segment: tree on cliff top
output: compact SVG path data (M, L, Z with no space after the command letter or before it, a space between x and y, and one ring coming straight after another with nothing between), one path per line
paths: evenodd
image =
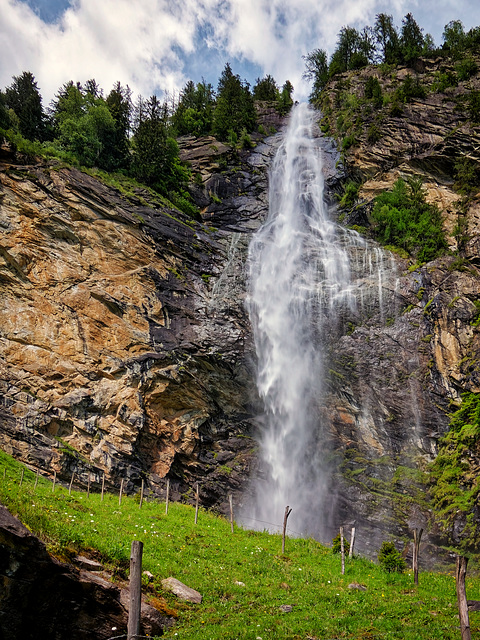
M309 98L311 102L316 101L319 97L322 90L328 81L329 77L329 72L327 54L325 50L321 49L315 49L304 57L306 69L303 75L304 78L313 81L312 91Z
M377 43L380 48L382 62L389 64L395 63L398 61L399 49L399 37L393 21L393 16L382 13L377 15L373 29Z
M403 20L400 38L400 46L403 59L408 64L422 55L425 41L422 33L423 29L421 29L411 13L408 13Z
M226 140L231 132L237 136L244 129L248 132L252 131L256 124L256 114L252 95L248 83L241 81L238 75L233 74L230 64L228 62L224 68L219 80L217 94L217 101L214 113L213 124L213 132L218 135L220 139Z
M192 80L187 82L180 95L180 99L177 107L172 117L172 123L177 135L184 135L191 134L197 136L206 135L210 133L212 129L213 117L215 102L214 90L211 84L203 81L195 85Z
M268 101L275 101L278 99L279 93L278 87L274 79L270 74L261 79L257 77L253 90L253 97L255 100Z
M136 105L134 123L134 133L132 141L132 149L133 153L131 169L134 177L164 195L169 197L180 189L182 184L188 181L188 172L180 163L177 143L168 133L168 109L166 103L161 103L155 95L146 100L140 96Z
M42 99L35 78L31 72L26 71L19 76L14 76L12 84L5 89L5 98L6 106L14 112L18 119L18 125L20 134L30 140L37 140L41 141L45 139L46 129L46 120L42 104Z

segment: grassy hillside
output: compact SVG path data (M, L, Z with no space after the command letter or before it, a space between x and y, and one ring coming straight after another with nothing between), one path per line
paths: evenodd
M138 538L144 542L143 568L155 576L151 591L162 608L175 611L179 621L164 637L172 640L241 639L381 639L385 638L407 640L460 638L456 604L455 581L452 574L420 573L420 586L414 587L412 574L387 574L378 566L362 558L347 561L345 576L341 575L340 556L313 540L287 539L285 556L281 554L281 537L236 528L232 535L228 521L202 510L195 526L193 507L172 503L166 516L164 503L144 502L140 510L137 497L123 497L120 507L118 496L106 495L102 503L98 494L71 492L57 485L53 493L51 481L40 477L34 490L35 474L25 469L23 483L19 488L22 466L4 453L0 453L0 501L46 542L51 553L65 560L80 551L98 557L121 579L127 576L131 541ZM162 592L160 580L172 575L202 593L202 605L180 604L170 594ZM480 579L467 577L467 598L480 600ZM480 613L470 613L472 633L480 635ZM348 588L351 583L364 584L366 591ZM281 611L281 605L292 605L292 612Z

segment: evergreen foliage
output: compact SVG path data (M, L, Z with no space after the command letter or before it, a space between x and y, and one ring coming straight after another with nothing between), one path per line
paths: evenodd
M282 87L282 90L278 98L277 103L277 108L279 112L283 115L287 113L291 109L293 102L292 95L294 88L291 82L287 80Z
M34 77L32 73L27 71L18 76L14 76L12 84L5 89L4 97L6 108L12 110L16 117L14 120L10 117L10 124L15 121L18 126L18 133L32 141L37 140L41 141L45 139L46 133L46 121L40 93Z
M319 99L320 93L328 81L330 76L329 73L328 60L326 51L322 49L315 49L304 57L306 69L302 77L313 81L312 90L310 96L310 101L314 102Z
M189 175L187 169L181 166L178 154L178 146L175 140L168 134L168 110L166 104L159 101L157 97L153 95L147 101L140 97L136 106L134 133L132 143L133 154L132 161L132 173L134 177L164 195L168 195L188 180Z
M460 408L451 415L450 428L445 437L440 440L438 455L430 467L430 491L435 519L444 533L457 548L463 551L473 550L478 552L480 548L478 528L475 523L475 515L478 511L478 503L480 496L480 484L475 470L480 456L480 395L475 393L464 393ZM455 524L458 520L463 521L464 527L460 536L454 532ZM476 304L478 310L480 304Z
M234 75L230 65L228 62L225 66L218 83L217 100L213 117L213 131L222 140L232 139L232 133L237 139L243 128L249 133L253 130L256 124L256 114L252 95L248 83L243 83L238 75Z
M339 533L332 541L332 553L335 554L341 553L341 537ZM348 540L344 537L344 552L347 556L349 554L350 546L350 544Z
M10 119L7 108L6 103L6 97L4 93L0 90L0 129L8 129L10 126Z
M274 79L270 74L261 79L257 77L257 79L253 89L253 96L255 100L266 101L276 101L279 96L279 91L276 83Z
M128 85L124 88L120 82L116 82L106 99L106 105L112 115L114 123L110 148L110 153L105 168L108 172L124 168L128 168L130 162L129 143L130 125L133 107L132 102L132 93Z
M396 572L403 573L406 568L406 563L396 548L393 542L384 541L381 546L378 556L378 560L381 567L388 573Z
M178 135L189 135L199 136L211 133L213 122L213 115L215 103L214 91L212 85L203 81L196 85L191 81L187 82L180 95L180 100L177 108L172 117L172 121L173 127Z
M400 178L395 183L392 192L384 192L375 198L372 214L375 235L380 242L386 245L392 245L407 251L417 262L425 262L433 259L444 252L447 246L442 227L442 220L440 211L436 205L431 205L426 202L421 180L417 178L411 178L406 181Z
M80 164L88 167L97 166L103 169L110 169L114 166L116 123L95 81L91 80L84 87L71 81L65 84L57 95L53 105L53 119L55 123L57 134L56 138L60 148L75 155Z
M402 58L407 64L411 63L416 59L421 56L424 49L424 45L425 41L422 33L423 29L421 29L411 13L408 13L403 20L400 37L400 49Z
M383 99L381 86L377 77L373 76L369 76L365 84L365 98L372 101L375 107L380 108L383 104Z
M398 34L393 22L393 16L382 13L376 16L376 20L373 28L377 44L380 48L381 60L383 63L390 64L396 63L398 59L400 46Z

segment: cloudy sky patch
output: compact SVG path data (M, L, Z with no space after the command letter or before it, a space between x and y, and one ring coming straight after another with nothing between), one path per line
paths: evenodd
M178 92L189 78L198 83L202 78L216 86L225 62L230 61L233 71L253 84L256 78L271 73L280 85L289 78L296 90L295 98L303 99L308 93L310 87L301 79L304 68L302 57L314 48L323 48L332 53L341 27L349 25L360 29L374 22L376 13L384 12L392 15L398 28L405 14L411 11L424 32L432 34L436 43L441 45L443 28L452 19L461 19L466 29L480 25L480 3L476 0L437 0L433 2L410 0L254 0L128 0L30 0L0 0L0 45L2 53L0 64L0 89L10 84L13 76L27 70L34 74L47 104L61 86L69 80L84 82L94 77L107 93L117 80L129 85L135 93L147 96L165 91Z

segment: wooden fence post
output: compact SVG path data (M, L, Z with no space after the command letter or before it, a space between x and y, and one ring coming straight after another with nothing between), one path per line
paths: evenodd
M284 516L283 524L282 541L282 556L285 552L285 543L286 535L287 521L292 509L289 508L289 506L286 506Z
M131 545L130 568L130 573L129 584L130 590L129 609L127 634L127 640L133 640L139 635L140 629L141 595L142 560L143 546L143 542L135 540Z
M21 476L19 486L20 489L22 487L24 476L24 467L22 467Z
M38 482L39 474L39 470L37 469L35 481L34 486L34 491L36 490Z
M353 550L354 546L356 529L355 526L353 526L351 532L351 536L349 554L349 558L352 558L353 556Z
M141 509L143 501L144 495L144 479L142 479L141 484L141 490L140 497L139 508Z
M91 481L90 472L88 472L88 476L87 491L87 498L89 498L90 492L90 485Z
M73 483L74 475L74 471L72 471L72 474L71 479L69 485L69 495L71 495L71 492Z
M101 497L101 498L102 503L104 499L104 495L105 479L105 472L103 472L102 480Z
M196 498L195 517L195 524L197 524L198 520L199 500L199 485L197 481L196 486Z
M465 583L468 559L463 556L457 556L456 563L456 588L460 622L461 634L462 640L471 640L471 635L469 621L468 609Z
M168 515L169 497L170 486L170 482L168 478L167 480L166 495L165 515Z
M344 534L344 530L342 525L340 528L340 534L341 554L341 574L344 575L345 571L345 555Z
M232 494L229 494L230 517L231 531L232 535L234 532L234 522L233 503L233 498Z
M418 585L419 560L419 549L421 537L423 532L423 528L418 528L420 529L414 528L414 538L413 557L412 566L414 574L414 584Z
M52 493L53 492L55 491L56 477L56 471L55 469L54 474L52 489Z
M123 488L123 485L124 481L122 477L119 493L119 507L121 504Z

